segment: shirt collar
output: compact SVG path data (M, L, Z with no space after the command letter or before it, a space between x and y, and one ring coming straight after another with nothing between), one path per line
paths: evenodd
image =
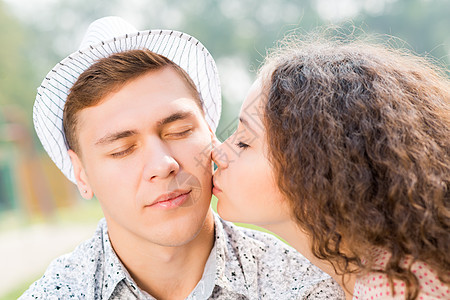
M216 260L216 244L214 244L204 268L204 271L201 279L190 295L194 299L208 299L213 292L215 285ZM192 299L189 296L188 299Z
M223 220L215 213L213 213L215 225L215 244L206 264L203 276L201 282L205 281L206 287L209 291L207 275L215 271L215 277L214 284L221 288L244 296L249 299L256 299L258 294L257 289L257 262L253 253L257 252L255 248L264 246L263 244L259 245L242 235L237 235L236 231L231 223ZM99 225L101 232L100 238L102 238L104 254L104 271L102 291L102 299L109 299L117 286L122 280L126 280L128 285L135 289L135 294L139 294L138 288L114 251L109 238L106 222L103 218Z
M108 233L107 226L105 219L101 220L102 237L101 235L104 254L104 270L102 292L102 299L109 299L113 293L118 284L123 280L129 277L128 273L115 252L111 244ZM136 286L132 281L131 286L137 290Z

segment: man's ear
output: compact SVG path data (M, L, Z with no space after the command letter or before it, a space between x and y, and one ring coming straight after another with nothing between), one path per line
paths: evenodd
M68 151L73 167L76 183L77 181L77 186L80 193L83 198L88 200L93 198L93 192L88 181L88 179L83 165L80 158L74 151L69 149Z

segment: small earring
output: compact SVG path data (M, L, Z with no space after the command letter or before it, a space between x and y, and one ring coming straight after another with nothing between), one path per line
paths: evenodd
M83 193L87 193L87 190L83 190Z

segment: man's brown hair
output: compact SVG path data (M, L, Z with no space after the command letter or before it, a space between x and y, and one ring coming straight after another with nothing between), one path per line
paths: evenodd
M391 280L398 279L406 283L406 299L415 299L420 289L418 280L411 269L401 263L408 256L414 261L426 262L437 274L441 282L450 283L450 85L444 71L440 71L424 59L406 52L356 41L344 43L314 36L311 42L289 42L267 59L260 73L267 96L264 109L264 116L270 160L274 168L279 187L291 204L294 218L299 225L311 238L312 252L316 257L330 261L340 273L365 272L384 272ZM392 255L382 271L373 269L374 259L371 250L381 247Z
M117 91L127 83L149 72L161 69L167 67L173 68L185 82L201 111L203 112L200 95L194 83L187 73L175 63L163 56L146 49L142 50L131 50L117 53L105 58L100 59L81 74L70 90L64 107L63 120L63 125L68 147L77 153L80 151L77 134L77 113L86 108L98 105L107 96L111 93Z

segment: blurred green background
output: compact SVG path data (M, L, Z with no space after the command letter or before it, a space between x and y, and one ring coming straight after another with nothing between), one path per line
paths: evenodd
M295 31L305 33L321 25L334 24L342 26L344 34L354 31L380 34L382 38L398 37L396 44L433 59L435 63L448 69L450 62L450 0L219 0L212 1L192 0L98 0L0 0L0 264L3 268L0 283L0 299L16 299L30 283L39 278L52 258L71 250L80 242L90 236L102 214L97 202L80 200L75 188L52 163L40 145L32 126L32 110L36 89L49 70L64 57L76 50L89 23L100 17L111 15L121 16L139 29L171 29L183 31L196 37L207 47L217 62L223 93L223 112L217 135L223 141L232 132L241 103L267 50L286 34Z

